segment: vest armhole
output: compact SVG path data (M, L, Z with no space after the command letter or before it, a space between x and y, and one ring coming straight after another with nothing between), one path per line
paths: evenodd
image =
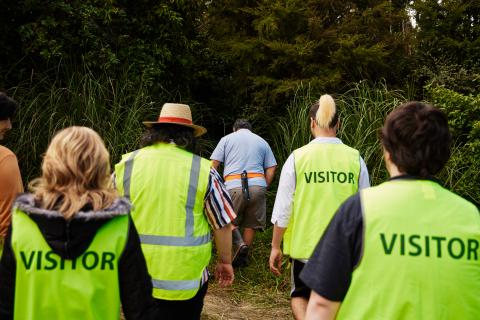
M292 152L293 167L294 171L295 185L294 191L296 189L297 183L297 171L296 167L295 154L296 153Z
M118 263L120 263L120 261L122 258L126 249L128 243L130 239L131 223L133 224L133 220L131 218L130 213L128 213L127 218L127 234L125 238L125 241L121 252L119 256Z
M360 190L360 177L362 173L361 156L359 151L357 150L356 149L357 156L358 154L357 160L358 158L359 171L357 172L359 172L357 180L358 180L357 183L357 191Z
M360 265L363 259L365 246L366 223L365 215L364 204L362 200L363 191L361 189L358 193L359 200L359 204L362 223L362 227L360 239L361 241L360 251L357 263L353 266L353 268L352 272L356 270Z

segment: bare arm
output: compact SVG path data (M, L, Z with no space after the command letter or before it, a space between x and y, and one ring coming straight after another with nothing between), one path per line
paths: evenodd
M234 275L233 268L231 264L231 258L232 236L232 227L231 223L230 223L219 229L214 229L214 237L217 250L218 260L215 271L215 275L219 282L221 286L227 286L233 284Z
M279 227L276 223L274 226L272 241L272 247L269 262L271 272L278 276L281 275L281 269L282 257L283 255L280 247L283 236L286 230L286 228Z
M0 234L0 238L5 238L11 219L11 209L18 194L23 192L23 187L20 173L16 157L12 153L3 158L0 162Z
M276 166L271 166L273 167L266 168L265 171L265 179L268 187L271 183L272 183L275 175Z
M221 163L221 162L217 160L211 160L212 167L216 169L218 172L219 167Z
M310 297L309 302L307 307L307 311L305 320L332 320L336 318L336 315L341 303L339 302L329 300L319 295L314 291L312 291Z

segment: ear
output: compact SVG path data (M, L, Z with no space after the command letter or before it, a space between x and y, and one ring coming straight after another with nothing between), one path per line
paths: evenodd
M314 118L310 118L310 127L312 130L316 128L314 127L317 127L317 124L315 119Z
M335 130L338 131L340 129L341 123L341 118L339 117L335 126Z
M391 156L389 152L385 149L386 148L382 146L383 152L384 157L385 161L391 162Z

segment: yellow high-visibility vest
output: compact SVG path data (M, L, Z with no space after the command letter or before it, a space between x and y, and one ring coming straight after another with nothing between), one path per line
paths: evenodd
M353 273L350 287L337 315L337 319L456 319L469 320L480 319L480 215L478 209L469 202L432 181L403 179L388 181L378 186L360 191L363 212L364 238L362 258Z
M12 215L12 238L11 243L16 262L14 319L23 320L46 319L79 319L94 320L103 319L118 320L120 316L120 297L118 267L119 260L125 247L128 235L128 215L121 215L113 218L100 227L86 251L79 257L73 260L64 259L52 251L37 225L29 216L17 208Z
M296 186L293 203L293 211L284 238L283 248L285 253L296 259L309 259L315 247L340 204L350 196L357 192L360 172L360 156L357 150L342 144L310 143L294 151L296 179Z
M117 189L131 200L133 207L131 215L139 234L143 251L152 280L154 298L168 300L186 300L192 298L199 290L203 273L210 260L212 250L210 228L204 213L204 198L208 185L210 166L209 161L171 144L158 143L124 155L121 162L115 166Z

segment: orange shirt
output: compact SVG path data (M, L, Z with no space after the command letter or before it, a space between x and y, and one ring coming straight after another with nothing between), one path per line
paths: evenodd
M19 193L23 192L23 186L17 159L14 153L7 148L0 145L0 242L5 237L10 223L11 213L11 208L16 197Z

